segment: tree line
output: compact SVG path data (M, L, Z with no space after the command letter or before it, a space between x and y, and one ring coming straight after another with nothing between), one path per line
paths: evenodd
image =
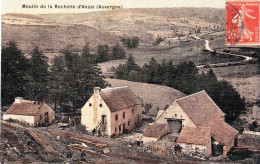
M226 114L226 121L230 123L236 121L242 113L246 112L245 99L240 97L239 93L236 90L230 83L224 80L219 81L211 68L207 73L199 73L194 63L190 61L183 61L176 65L174 65L172 61L165 61L165 60L160 63L153 58L147 63L149 64L145 64L141 67L135 63L134 57L130 55L128 59L126 64L122 64L118 66L115 70L116 76L117 78L131 81L148 83L153 84L163 85L171 87L181 91L186 94L192 94L200 91L205 90L214 101Z
M1 96L1 106L10 105L14 100L14 98L19 96L36 102L40 102L44 101L50 103L55 104L55 110L58 106L64 111L75 110L83 105L91 95L95 86L104 87L108 84L104 81L100 71L96 64L96 60L98 55L94 55L90 53L89 45L87 43L83 48L81 53L75 53L68 47L60 51L60 55L55 57L53 60L53 65L49 66L46 58L41 50L36 46L32 51L29 58L26 58L14 41L9 41L7 45L2 47L2 54L1 67L2 71L1 76L1 85L2 89ZM112 51L118 51L118 46L115 46Z

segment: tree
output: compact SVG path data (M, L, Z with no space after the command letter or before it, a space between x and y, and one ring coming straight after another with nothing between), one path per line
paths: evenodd
M84 104L90 97L93 92L93 88L97 86L102 87L100 88L104 87L108 84L103 80L104 76L100 76L100 69L94 63L92 59L92 55L88 54L85 48L83 48L81 55L74 53L68 48L61 51L62 55L54 59L54 63L51 69L52 71L51 81L52 85L51 90L52 99L61 107L64 112L68 112L72 110L74 111L80 107L84 105Z
M195 84L198 73L198 70L193 62L189 61L189 62L184 61L177 65L176 70L176 77L172 84L170 86L183 92L186 94L189 94L194 93Z
M112 59L114 60L118 59L122 59L125 58L125 50L118 44L114 46L113 45L112 52Z
M55 103L54 104L54 110L56 111L58 106L59 106L62 104L65 97L66 90L64 82L64 74L66 71L66 69L65 60L63 56L56 56L53 60L53 64L51 68L50 79L50 97L49 102Z
M98 53L98 61L100 62L104 62L109 60L109 46L107 45L98 45L97 51Z
M49 76L47 59L42 52L42 50L41 52L37 46L36 46L31 53L31 57L29 60L29 67L27 71L26 72L26 79L28 82L26 86L26 98L36 101L43 101L47 99L48 87Z
M160 36L158 35L155 41L154 45L158 45L163 41L165 40Z
M126 67L128 72L131 72L129 71L134 70L139 71L140 70L140 66L136 64L135 60L132 54L130 54L127 60Z
M121 41L123 42L124 46L127 46L125 47L132 49L130 48L134 48L138 47L139 43L139 38L134 36L135 37L129 38L130 37L126 38L122 38Z
M20 49L19 49L14 41L11 41L7 43L7 45L2 47L1 62L1 105L7 105L11 104L14 100L15 97L21 96L21 97L25 96L25 90L24 86L26 85L25 74L26 70L28 66L28 59L26 59L24 55Z
M211 86L208 92L208 93L210 96L214 101L226 115L226 122L231 123L238 119L240 115L245 113L247 111L245 105L245 99L240 97L239 93L238 93L232 85L228 82L224 80L220 81L219 81L215 84Z

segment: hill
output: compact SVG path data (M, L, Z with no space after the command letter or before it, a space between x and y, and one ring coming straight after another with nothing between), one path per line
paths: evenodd
M83 25L71 24L71 25L48 21L44 20L44 19L34 15L16 14L4 14L2 20L2 45L5 45L8 41L13 40L18 44L19 48L26 52L30 52L34 46L34 45L38 45L43 51L47 51L56 52L65 47L69 45L74 45L73 50L77 51L81 50L85 43L85 42L89 42L91 47L96 47L96 45L101 44L115 45L119 40L117 36L106 32L102 32L94 28Z
M149 114L155 116L156 116L157 112L157 107L160 109L164 109L167 105L171 105L175 99L180 98L185 96L185 94L175 89L169 87L157 85L149 84L145 83L133 82L124 80L114 79L106 79L106 80L112 87L129 86L135 94L141 98L144 104L146 103L151 104L152 104L152 108L149 110Z
M224 26L225 22L225 9L203 8L150 8L148 9L126 9L118 10L102 11L85 13L75 14L48 14L36 15L48 21L56 21L63 24L83 24L88 26L93 27L99 30L109 32L119 36L129 35L132 36L138 36L142 42L148 43L152 43L154 39L158 34L162 36L168 36L172 33L172 29L175 28L181 33L182 32L188 35L189 31L197 26L205 27L208 26L220 25Z

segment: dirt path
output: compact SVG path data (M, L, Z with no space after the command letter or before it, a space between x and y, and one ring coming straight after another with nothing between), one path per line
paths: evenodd
M244 60L240 61L229 62L221 63L212 64L204 65L199 65L195 66L198 68L213 67L222 67L234 65L239 65L248 63L250 61L255 60L257 60L252 57L236 54L229 53L217 52L210 48L210 44L209 40L205 40L205 49L210 52L212 53L216 52L215 53L227 55L238 57L244 58ZM197 35L196 38L196 39L200 39Z

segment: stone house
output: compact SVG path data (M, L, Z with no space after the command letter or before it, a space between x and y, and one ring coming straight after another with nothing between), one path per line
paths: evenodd
M211 145L211 128L207 127L189 128L191 127L183 127L182 131L181 132L176 141L176 143L180 145L185 153L196 157L205 159L205 158L210 156L212 152Z
M30 126L35 126L48 125L52 123L55 119L55 113L53 109L49 107L46 103L42 102L43 103L33 101L25 100L24 101L22 97L19 97L15 98L15 101L10 107L3 115L3 120L13 119L16 120L30 124Z
M148 125L148 126L145 130L143 134L143 141L144 143L151 142L155 142L157 141L162 137L168 133L168 130L166 125L164 124L154 124L152 125Z
M142 103L140 99L127 87L121 87L101 89L95 86L93 95L90 98L82 108L81 111L81 124L85 126L87 131L94 133L98 133L103 135L112 136L117 136L121 134L126 133L134 129L141 123L142 119Z
M197 128L200 127L207 127L211 128L212 146L212 150L213 155L221 155L225 156L228 152L234 145L236 137L238 133L237 131L225 122L225 115L222 111L214 102L205 91L203 91L175 100L166 110L156 121L156 123L166 124L168 127L170 133L180 134L181 135L183 127Z

